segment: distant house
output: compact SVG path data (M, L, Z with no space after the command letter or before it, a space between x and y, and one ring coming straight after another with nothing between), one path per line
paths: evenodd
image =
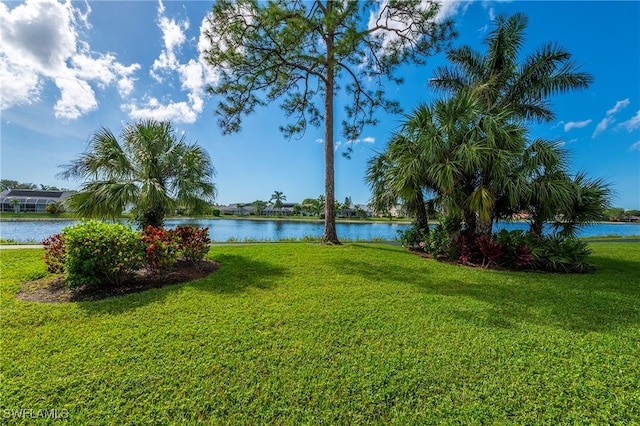
M310 210L310 206L297 203L288 203L284 202L281 209L275 208L272 204L268 204L260 214L262 216L311 216L315 215ZM227 205L216 205L215 208L221 211L222 215L236 215L240 216L257 215L256 207L251 203L235 203ZM338 210L336 216L343 218L353 218L361 216L366 217L371 217L373 213L369 205L359 204L347 210Z
M0 211L5 212L46 212L47 205L52 204L59 203L65 200L73 192L65 191L35 190L18 189L11 189L0 193Z

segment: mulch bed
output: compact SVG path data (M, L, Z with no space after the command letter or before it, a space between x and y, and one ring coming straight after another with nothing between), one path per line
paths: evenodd
M172 268L161 273L153 274L144 269L138 271L119 287L104 285L83 286L71 289L66 287L63 275L50 276L39 280L26 282L17 294L17 298L24 301L31 301L47 303L55 303L93 301L135 293L142 292L146 290L189 281L205 277L220 268L220 264L206 259L197 269L191 262L179 260Z
M439 262L470 268L475 268L495 270L503 271L524 272L534 272L545 273L546 271L537 270L531 269L524 269L512 268L505 266L500 265L492 264L485 268L481 264L477 264L472 262L462 263L462 261L458 259L452 259L446 256L439 256L435 259ZM423 258L434 259L434 257L430 254L425 252L421 249L415 248L409 248L408 250L412 253Z

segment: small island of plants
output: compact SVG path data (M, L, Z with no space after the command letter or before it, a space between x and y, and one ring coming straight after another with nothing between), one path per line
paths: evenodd
M137 231L118 223L108 223L97 221L88 221L74 226L65 228L62 233L53 235L43 241L44 251L43 259L49 273L57 274L37 281L26 283L18 297L27 300L54 302L92 300L122 295L204 277L219 267L216 263L205 259L210 247L209 229L196 226L179 226L174 229L148 226L142 231Z

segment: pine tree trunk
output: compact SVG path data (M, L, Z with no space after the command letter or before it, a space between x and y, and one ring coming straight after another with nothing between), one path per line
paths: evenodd
M325 228L322 243L327 244L340 244L337 236L334 205L335 205L334 180L334 135L333 131L334 123L334 90L335 82L334 78L333 51L333 34L329 34L326 41L327 45L326 83L324 104L325 110L325 195ZM327 4L327 13L331 12L331 0Z

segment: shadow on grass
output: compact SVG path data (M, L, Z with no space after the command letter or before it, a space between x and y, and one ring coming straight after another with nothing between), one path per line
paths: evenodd
M477 312L463 311L460 316L487 326L499 325L505 327L516 326L520 323L529 323L580 332L604 332L609 333L621 331L625 328L636 328L640 322L640 283L637 263L593 256L590 260L600 268L595 274L556 274L489 272L485 280L481 270L468 281L443 280L439 285L421 285L422 289L428 292L449 296L458 296L469 297L487 304L489 307L486 312ZM505 279L499 276L504 274L509 276Z
M389 280L405 283L429 294L454 298L446 309L446 313L479 326L497 328L512 328L527 323L581 332L612 332L627 328L636 328L640 322L640 263L632 261L598 256L591 256L590 261L599 267L595 274L562 274L498 271L465 268L461 266L436 264L434 259L420 259L417 266L414 258L399 266L397 261L386 264L382 258L380 264L373 265L367 262L356 262L350 259L341 259L333 265L341 273L356 274L368 280ZM391 250L386 247L364 246L366 250ZM464 298L469 298L483 303L466 303ZM436 265L441 272L434 271ZM407 256L414 256L407 252Z
M192 287L210 292L231 294L238 293L245 291L251 287L262 289L269 289L275 286L275 279L287 275L287 269L272 263L251 259L245 256L225 254L219 254L213 259L221 264L220 269L216 272L206 278L188 283Z
M90 302L81 302L77 305L85 311L92 314L111 313L120 313L136 309L154 303L162 301L170 294L177 291L181 291L187 286L202 291L223 294L238 294L246 291L251 287L263 289L268 289L274 287L276 278L285 275L285 269L276 265L267 262L253 260L247 257L235 255L223 255L217 255L215 261L220 262L220 268L206 277L192 281L169 285L158 289L153 289L125 296Z

